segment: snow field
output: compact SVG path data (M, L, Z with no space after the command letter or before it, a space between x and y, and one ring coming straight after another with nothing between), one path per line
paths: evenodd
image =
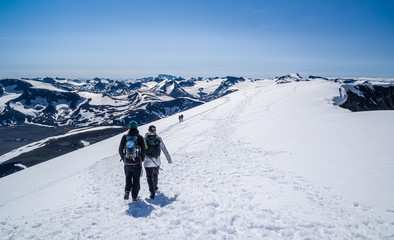
M163 156L162 170L159 176L159 190L155 199L150 199L145 176L141 178L140 202L123 202L124 179L123 166L116 152L121 136L116 137L54 160L53 164L68 160L75 170L63 169L67 173L52 174L51 180L39 182L24 195L24 188L18 188L12 199L6 197L0 198L0 239L235 239L392 239L394 235L394 220L375 216L375 205L368 206L363 202L344 197L341 191L337 191L335 185L336 171L325 177L331 177L334 187L323 184L310 175L293 166L298 163L289 164L294 168L285 165L293 160L306 167L309 162L300 160L302 151L296 151L295 141L278 130L281 126L285 131L304 126L290 113L299 114L292 104L287 106L299 92L311 100L303 98L297 99L311 109L325 108L328 104L325 99L318 98L313 91L327 86L321 82L311 83L299 83L280 86L260 83L199 107L184 112L185 121L177 124L177 115L154 122L173 159L173 164L168 164ZM35 178L31 172L45 174L41 169L49 169L39 165L12 175L16 187L22 186L16 183L28 175L33 182ZM85 159L94 158L78 169L76 158ZM319 111L314 112L301 107L299 111L310 116L319 115ZM16 191L8 189L1 178L0 190L9 193ZM110 147L98 157L98 148ZM308 139L310 132L303 132L306 136L298 135L299 139ZM148 126L142 126L140 132L145 133ZM320 145L318 141L315 145L307 146L312 149ZM309 117L300 115L303 122ZM289 135L301 134L295 130ZM287 119L284 110L290 112ZM305 143L300 140L298 147ZM328 110L322 109L320 115ZM317 126L311 126L315 131ZM352 195L356 200L358 195ZM52 168L56 172L60 169Z

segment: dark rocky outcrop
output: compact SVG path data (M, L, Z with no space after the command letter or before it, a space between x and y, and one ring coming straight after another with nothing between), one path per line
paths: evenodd
M191 87L195 85L195 80L191 79L187 79L189 80L180 81L179 84L181 87Z
M46 83L55 84L56 84L56 81L52 78L47 77L42 80L42 81Z
M328 78L319 76L314 76L312 75L307 78L309 79L313 79L311 80L317 79L330 80Z
M297 73L293 74L288 74L284 76L274 78L275 82L278 84L283 84L293 82L305 81L309 81L309 79L306 79L302 77Z
M25 91L31 87L33 85L25 81L17 79L2 79L4 80L0 80L0 85L1 85L6 89L12 89L12 91L17 92Z
M210 101L214 99L219 98L226 95L231 93L237 91L237 89L231 89L231 87L240 82L244 82L246 80L242 77L236 77L228 76L220 85L214 92L208 95L202 94L200 94L200 99L204 100L205 101Z
M344 87L346 90L347 97L346 101L342 104L340 106L355 112L358 111L383 110L394 110L394 85L380 85L362 84L360 85L345 85Z

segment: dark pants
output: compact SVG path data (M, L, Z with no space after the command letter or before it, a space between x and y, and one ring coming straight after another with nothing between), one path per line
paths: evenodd
M159 167L145 167L149 189L150 193L155 192L156 189L158 184L158 181Z
M141 171L142 169L141 164L137 164L139 165L126 165L124 166L126 178L125 177L126 180L125 191L131 192L132 196L132 198L137 198L140 188L140 183Z

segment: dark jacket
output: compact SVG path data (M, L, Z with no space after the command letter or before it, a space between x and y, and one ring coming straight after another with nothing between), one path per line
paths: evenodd
M121 157L125 162L127 164L136 164L140 163L144 161L145 157L146 150L144 140L142 136L140 134L139 136L139 131L136 129L130 129L127 134L123 135L119 146L119 153ZM136 159L132 159L124 158L126 149L125 150L126 142L126 136L137 136L137 139L136 144L140 147L141 151L140 153L140 157L136 157Z

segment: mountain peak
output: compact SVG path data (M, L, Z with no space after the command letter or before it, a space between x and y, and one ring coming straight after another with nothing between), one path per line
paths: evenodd
M278 84L288 83L292 82L305 81L309 81L309 80L302 77L297 73L292 73L284 76L274 78L275 82Z

